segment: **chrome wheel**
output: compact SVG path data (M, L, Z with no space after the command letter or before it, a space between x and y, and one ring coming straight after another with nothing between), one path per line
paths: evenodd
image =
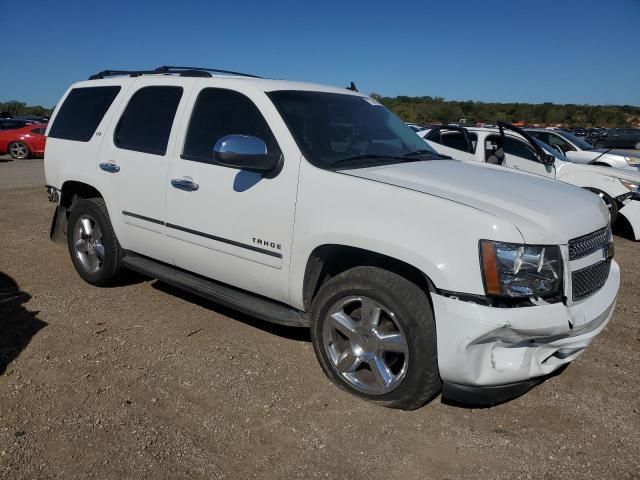
M27 158L29 154L29 150L26 144L22 142L13 142L9 147L9 152L12 157L16 159L23 159Z
M407 339L393 313L377 302L365 296L350 296L339 301L331 307L323 326L323 342L325 351L335 370L350 386L364 393L378 395L389 393L399 386L406 374L409 356Z
M90 273L96 273L101 269L104 263L105 251L101 229L93 217L84 213L77 219L73 232L73 242L75 254L80 263L85 270Z

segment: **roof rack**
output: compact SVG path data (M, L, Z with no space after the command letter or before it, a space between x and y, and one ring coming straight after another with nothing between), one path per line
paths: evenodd
M211 73L217 73L255 78L262 78L255 75L226 70L196 67L164 66L160 66L153 70L105 70L90 76L88 80L102 79L108 77L129 75L131 77L136 77L141 75L164 74L175 74L187 77L211 77Z

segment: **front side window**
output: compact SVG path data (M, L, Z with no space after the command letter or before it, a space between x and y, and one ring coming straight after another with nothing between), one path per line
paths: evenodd
M213 147L219 139L228 135L246 135L256 137L266 142L268 154L280 157L281 153L280 148L264 117L254 103L246 96L236 91L217 88L205 88L199 93L191 116L183 150L182 158L189 160L211 163L215 163L213 159Z
M576 149L568 142L558 135L553 134L549 134L549 142L547 142L551 147L555 147L559 148L562 153L565 153L569 151L575 151Z
M170 86L152 86L142 88L133 95L120 119L114 134L114 143L118 148L165 156L174 119L183 91L182 87Z
M268 94L288 127L305 158L317 167L328 169L342 167L362 167L374 164L396 163L403 160L410 161L439 158L437 153L402 121L383 106L371 98L348 94L304 91L276 91ZM414 152L422 152L423 156L415 157Z
M535 151L531 146L524 142L509 136L505 136L503 146L505 153L520 157L529 160L537 162L539 161L538 157Z
M98 126L120 90L120 86L103 86L101 87L93 87L75 88L69 93L56 116L48 137L76 141L87 142L92 138Z

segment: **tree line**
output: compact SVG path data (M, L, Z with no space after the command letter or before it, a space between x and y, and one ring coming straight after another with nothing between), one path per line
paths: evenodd
M39 105L35 106L28 106L26 103L15 100L10 100L12 101L0 102L0 112L8 112L14 117L29 115L44 116L49 116L52 114L53 108L47 108Z
M640 126L640 107L633 106L560 104L548 103L537 104L523 103L495 103L475 101L448 101L441 97L412 97L406 96L386 97L372 92L371 97L375 98L405 121L421 124L453 123L465 119L468 124L482 123L493 123L500 121L515 123L557 125L577 127L619 127Z
M577 127L640 127L640 107L631 106L558 104L548 103L537 104L521 103L493 103L474 101L448 101L441 97L424 96L420 97L399 96L395 97L385 97L372 92L371 96L379 101L405 121L421 124L453 123L465 119L468 124L483 123L494 123L498 121L519 122L534 124L559 125ZM23 102L13 100L0 103L0 112L9 112L13 117L27 115L50 116L54 109L38 105L30 106Z

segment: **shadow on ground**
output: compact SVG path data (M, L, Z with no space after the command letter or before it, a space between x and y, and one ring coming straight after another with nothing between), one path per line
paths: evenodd
M8 365L19 356L39 330L45 327L46 323L37 318L38 312L30 312L23 306L32 298L29 294L20 290L14 279L0 271L0 376L4 373Z
M311 342L309 328L292 327L276 324L245 314L190 293L159 281L155 281L152 285L152 287L163 292L180 298L191 303L197 304L202 307L216 312L231 319L241 322L271 334L296 341Z

